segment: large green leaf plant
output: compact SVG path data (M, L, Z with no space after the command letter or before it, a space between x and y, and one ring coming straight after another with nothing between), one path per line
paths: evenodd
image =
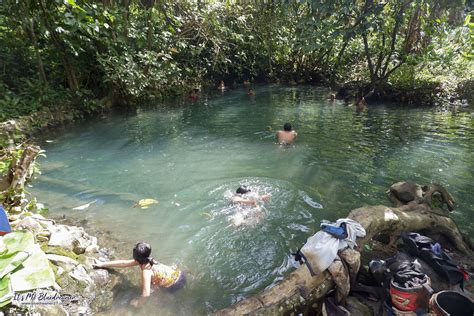
M33 234L27 231L16 231L0 237L0 308L10 303L14 297L14 293L30 291L35 289L51 287L55 284L55 278L46 255L35 242Z

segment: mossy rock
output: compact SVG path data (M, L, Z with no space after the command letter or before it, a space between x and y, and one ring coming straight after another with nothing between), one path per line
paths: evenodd
M41 249L47 254L54 254L62 256L65 256L78 261L81 263L84 263L86 258L84 254L78 255L76 254L72 251L59 247L54 247L48 246L45 242L42 246L41 244Z

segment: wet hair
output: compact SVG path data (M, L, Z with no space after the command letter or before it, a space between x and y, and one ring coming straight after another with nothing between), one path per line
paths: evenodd
M252 190L248 189L246 186L242 186L242 184L236 191L237 194L245 194L251 191Z
M292 129L292 125L289 123L285 123L284 126L284 130L287 131L291 131Z
M151 254L151 247L148 243L142 242L137 242L137 243L133 249L133 258L140 264L148 264L148 263L152 265L156 263L158 263L150 256Z

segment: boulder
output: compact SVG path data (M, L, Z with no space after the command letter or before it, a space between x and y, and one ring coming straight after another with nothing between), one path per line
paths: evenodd
M27 230L33 233L34 234L36 234L42 230L43 228L36 220L29 216L26 216L16 224L16 229L20 230L23 229Z
M97 253L99 252L99 248L98 245L90 245L85 249L85 253L88 254L92 254Z
M71 271L76 268L75 267L79 265L79 262L71 258L64 256L53 254L48 254L46 255L48 259L48 260L52 261L56 266L60 266L61 267L66 271ZM58 273L59 275L59 270Z
M83 254L88 246L92 244L93 240L90 236L85 233L83 228L74 226L56 225L49 227L51 234L50 239L48 245L53 246L61 247L65 249L70 250L77 254Z
M404 204L413 201L417 201L415 202L421 201L423 192L421 187L415 183L411 182L399 182L394 184L390 187L389 192L399 201Z

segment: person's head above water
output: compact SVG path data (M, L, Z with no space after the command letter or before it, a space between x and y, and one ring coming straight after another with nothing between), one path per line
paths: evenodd
M151 247L148 243L142 242L137 242L137 243L133 249L133 256L134 260L135 260L141 264L148 264L146 263L154 264L154 259L150 256L151 254Z
M285 123L284 126L284 131L288 131L286 132L292 131L292 125L289 123Z
M245 194L251 191L251 190L246 187L247 186L241 185L236 191L237 194Z

